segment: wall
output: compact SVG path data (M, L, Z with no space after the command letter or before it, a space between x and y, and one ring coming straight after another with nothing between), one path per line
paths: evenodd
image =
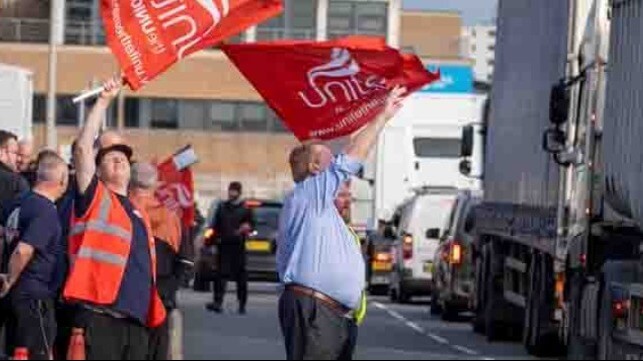
M401 26L401 48L410 47L414 49L415 53L422 57L429 57L437 59L452 59L459 58L460 54L460 40L462 24L462 20L460 14L447 12L412 12L406 11L402 13Z
M192 144L201 161L194 166L197 188L202 199L208 199L223 196L230 181L237 180L244 182L247 195L265 198L279 198L291 187L292 183L287 159L290 150L296 143L296 139L288 134L222 133L209 133L193 131L172 131L137 129L127 129L125 135L128 141L135 148L136 158L151 160L168 156L174 151L188 144ZM70 145L78 131L76 128L58 126L59 145ZM45 142L45 127L37 124L34 128L34 140L37 147L42 147Z

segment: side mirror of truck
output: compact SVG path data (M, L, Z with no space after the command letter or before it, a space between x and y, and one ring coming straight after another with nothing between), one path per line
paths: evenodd
M426 231L426 238L429 239L436 239L440 238L440 229L436 228L431 228Z
M473 154L474 138L474 127L470 125L463 127L462 134L461 153L461 157L469 157Z
M565 134L562 130L558 129L549 129L544 132L543 137L543 150L549 153L554 154L559 154L564 152L566 139Z
M459 165L459 170L462 175L466 176L470 176L472 171L472 164L470 160L466 159L465 159L461 161Z
M550 95L550 107L549 112L550 122L555 125L561 125L567 122L569 114L570 100L570 94L568 89L565 83L562 80L561 82L552 87Z

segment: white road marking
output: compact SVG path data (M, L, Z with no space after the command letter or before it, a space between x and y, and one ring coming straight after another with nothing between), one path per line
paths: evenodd
M462 346L456 345L453 346L453 350L454 349L463 353L467 354L471 356L475 356L479 355L479 353L468 348Z
M377 302L372 302L371 304L378 309L386 311L390 316L399 321L403 323L408 327L412 329L417 332L422 334L436 342L442 345L450 345L453 350L466 354L470 356L479 356L479 353L466 347L458 345L451 345L447 339L431 333L425 333L425 330L420 326L418 324L407 319L397 311L391 309L385 305L381 303ZM485 358L485 360L494 360L489 358Z
M405 324L412 329L422 334L426 333L425 332L425 330L417 324L413 322L409 321L406 321Z
M432 340L436 342L444 345L448 345L450 342L444 338L437 335L431 333L427 333L427 337L431 338Z

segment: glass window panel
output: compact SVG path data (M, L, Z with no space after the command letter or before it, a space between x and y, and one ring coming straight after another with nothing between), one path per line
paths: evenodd
M151 119L151 127L155 128L170 129L178 129L178 105L177 100L154 99L152 100Z
M180 129L192 129L201 130L206 128L205 123L207 102L198 100L187 100L181 101L180 110Z
M241 123L242 129L245 131L249 131L266 132L268 128L268 123L266 107L260 103L240 103L238 106L239 116Z
M43 95L35 94L33 98L33 104L32 117L34 123L46 123L46 97Z
M214 102L210 104L209 119L209 128L218 131L235 131L239 129L238 122L235 118L235 104L231 102Z
M422 158L459 158L461 154L461 140L456 138L414 138L414 147L416 156Z
M140 100L137 98L125 98L125 117L124 121L125 123L125 127L132 128L138 128L140 124Z

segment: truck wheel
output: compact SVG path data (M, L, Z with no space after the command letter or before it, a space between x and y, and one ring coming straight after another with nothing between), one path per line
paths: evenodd
M567 344L567 359L572 360L588 360L596 358L595 348L584 341L580 335L580 323L582 299L583 295L584 281L583 277L577 272L573 272L573 274L568 282L570 286L569 293L569 301L570 307L568 315L568 324L569 330L567 331L568 335Z
M474 305L473 309L474 315L472 322L474 332L480 334L485 334L484 307L484 293L485 295L484 282L485 276L487 272L485 265L484 253L476 259L475 264L474 298Z
M553 281L554 277L551 271L553 271L553 265L548 256L536 252L532 256L530 268L530 276L529 291L525 313L525 322L523 343L528 353L534 356L554 356L560 349L557 340L556 334L547 329L547 324L543 325L543 320L548 320L551 312L550 305L554 303L553 296L554 288Z
M487 246L486 255L488 267L485 282L485 297L484 312L485 332L488 343L498 340L499 329L496 322L494 320L496 305L498 302L498 296L496 290L496 268L495 266L499 258L494 250L493 243L489 243Z

